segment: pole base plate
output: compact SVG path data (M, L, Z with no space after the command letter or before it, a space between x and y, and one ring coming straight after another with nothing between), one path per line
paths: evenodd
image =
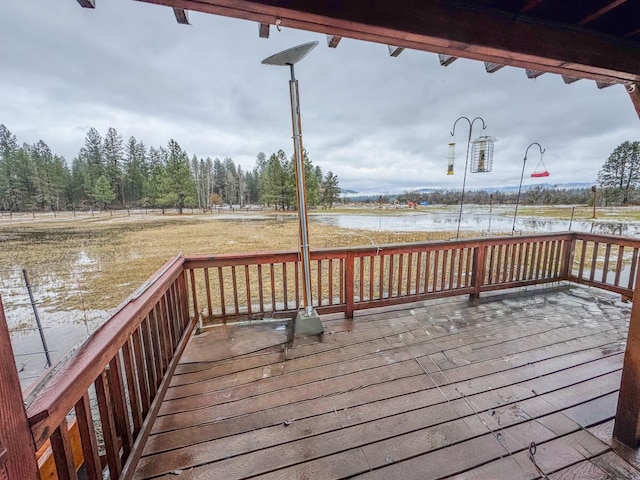
M324 333L324 329L319 316L314 309L310 315L303 311L299 311L294 322L294 338L320 335Z

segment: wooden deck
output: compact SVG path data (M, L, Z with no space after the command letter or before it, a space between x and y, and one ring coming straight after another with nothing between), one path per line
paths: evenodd
M255 325L215 327L193 337L183 354L136 469L136 478L223 479L318 479L341 478L400 479L518 479L625 478L640 479L640 472L617 456L610 447L630 309L612 296L575 286L492 294L472 303L461 297L362 312L352 320L328 316L323 319L326 331L322 341L303 341L291 346L286 322ZM531 441L537 444L533 462L529 454Z

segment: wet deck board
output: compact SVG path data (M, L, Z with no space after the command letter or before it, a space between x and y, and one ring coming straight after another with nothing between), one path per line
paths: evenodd
M462 299L426 302L412 308L380 309L359 315L353 322L334 317L326 320L324 341L287 346L284 330L268 326L245 326L211 330L191 342L165 399L137 469L137 478L153 478L180 472L180 479L305 478L512 478L535 479L541 476L527 454L530 441L537 442L536 464L551 478L616 478L615 472L637 472L633 467L614 455L606 439L609 423L615 412L629 311L607 299L595 302L583 288L576 288L493 296L472 304Z

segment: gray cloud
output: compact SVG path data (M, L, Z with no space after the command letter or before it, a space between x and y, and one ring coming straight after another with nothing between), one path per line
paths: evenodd
M638 119L622 86L598 90L593 82L583 81L567 86L558 75L547 74L533 81L526 78L523 70L507 67L489 76L480 62L460 60L443 69L435 54L405 50L397 59L389 57L385 46L343 38L337 49L327 49L324 36L308 32L271 29L271 39L258 39L256 23L191 12L192 27L177 25L170 9L126 0L99 1L95 11L81 9L74 1L10 0L0 6L0 55L3 63L0 78L0 120L22 141L31 143L43 138L55 152L71 160L82 145L85 131L92 125L104 133L111 125L126 137L134 135L150 146L162 145L173 137L192 155L232 158L246 169L253 167L257 152L292 151L287 69L260 65L262 58L302 42L317 40L321 43L295 70L300 82L304 144L316 164L339 175L342 187L362 191L389 192L430 186L461 187L467 129L462 123L456 137L458 157L455 176L446 176L446 159L449 134L456 117L482 115L488 125L487 134L497 137L493 173L467 176L469 187L518 184L524 151L530 142L539 141L547 150L544 160L552 176L546 180L555 183L572 181L593 182L605 158L622 140L637 139ZM540 159L531 149L524 183L536 182L528 176Z

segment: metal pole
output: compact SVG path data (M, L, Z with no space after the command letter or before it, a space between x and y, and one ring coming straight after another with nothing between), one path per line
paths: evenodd
M313 312L313 308L311 290L311 280L308 233L304 167L300 122L300 107L297 86L297 82L295 78L294 65L290 64L291 79L290 84L290 93L292 112L293 135L294 145L294 153L296 164L296 178L297 186L298 214L300 234L300 248L302 259L302 271L304 290L304 301L305 313L310 316Z
M525 157L524 157L522 169L520 181L517 197L516 202L514 214L512 228L512 236L514 235L515 231L515 226L518 208L520 196L521 196L521 190L523 179L527 157L525 153Z
M25 282L36 322L38 331L40 336L48 367L52 367L52 362L42 326L37 309L27 271L28 270L24 269L22 271Z
M525 167L528 155L528 151L533 145L537 145L539 147L541 155L543 155L545 151L542 147L538 142L533 142L529 144L525 152L523 163L519 188L516 203L513 220L512 231L513 236L515 232L515 225L517 214L520 196L521 194L521 190Z
M455 133L456 126L459 121L464 119L468 122L469 126L469 130L467 146L466 153L465 168L464 172L461 198L457 228L456 236L456 240L459 240L459 235L462 212L464 200L468 162L469 152L473 126L476 120L481 120L483 127L482 127L484 131L486 127L484 120L480 117L475 117L472 122L468 117L462 116L457 119L454 123L453 129L451 132L451 136L454 137Z

